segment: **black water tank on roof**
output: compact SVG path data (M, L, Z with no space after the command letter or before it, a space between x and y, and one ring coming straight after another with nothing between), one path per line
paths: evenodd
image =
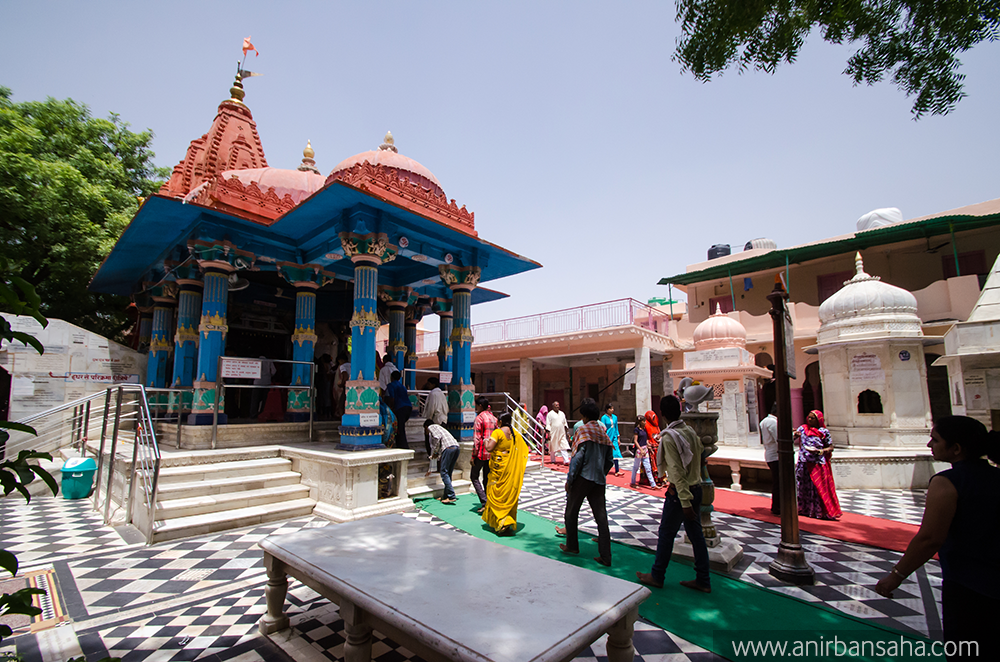
M731 255L731 248L729 244L718 244L712 246L708 251L708 259L711 260L719 257Z

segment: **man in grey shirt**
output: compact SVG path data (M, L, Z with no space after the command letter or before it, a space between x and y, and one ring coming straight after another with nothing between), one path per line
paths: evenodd
M777 404L773 403L769 414L760 422L760 432L762 444L764 448L764 458L770 472L772 481L771 514L780 515L779 479L777 433L777 421L776 416Z

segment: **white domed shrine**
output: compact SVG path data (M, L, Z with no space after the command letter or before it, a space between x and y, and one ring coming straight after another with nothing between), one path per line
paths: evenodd
M924 446L929 435L931 420L923 347L925 343L915 297L904 289L882 282L879 277L865 273L861 256L856 254L856 275L820 306L818 313L820 324L816 345L807 349L807 353L818 353L823 387L826 422L836 445L871 448ZM844 465L837 470L848 470L849 465Z

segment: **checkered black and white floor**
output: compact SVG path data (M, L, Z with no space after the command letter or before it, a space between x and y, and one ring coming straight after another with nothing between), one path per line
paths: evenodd
M12 497L0 500L0 541L20 557L22 569L45 566L54 568L74 636L53 631L24 635L12 641L26 662L66 659L73 653L94 660L110 655L129 661L190 660L289 660L316 662L342 659L344 631L336 606L294 581L288 599L293 628L270 639L257 635L256 624L265 611L264 594L265 575L256 543L266 536L329 524L326 520L312 517L156 545L128 544L82 501L35 497L29 506ZM779 526L716 512L714 519L721 534L744 545L744 557L730 575L811 601L819 601L850 614L901 629L926 634L940 632L940 566L932 561L905 583L893 601L878 596L870 588L901 557L899 553L804 533L801 539L817 576L816 586L792 587L780 583L766 572L780 537ZM608 487L608 505L613 538L626 544L654 547L662 502L659 498L633 490ZM923 506L923 493L880 491L842 491L841 504L846 511L918 523ZM715 655L641 620L634 639L639 661L696 661L718 659ZM526 475L520 508L560 522L565 501L564 474L545 470ZM379 661L420 659L391 640L379 636L373 652ZM606 660L602 640L597 641L578 660ZM408 515L437 526L449 525L419 510ZM584 531L596 532L586 506L580 514Z

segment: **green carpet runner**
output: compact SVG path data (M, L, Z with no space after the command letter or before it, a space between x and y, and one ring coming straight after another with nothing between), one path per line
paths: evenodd
M870 660L945 659L930 655L931 640L877 625L841 612L713 572L711 594L699 593L677 585L680 580L694 579L694 571L689 561L674 558L669 564L663 589L651 589L653 595L640 606L640 616L653 624L730 660L762 660L780 657L794 657L807 660ZM497 537L476 512L479 503L475 495L462 495L453 506L431 499L416 501L419 508L474 536L528 552L629 581L635 581L635 571L649 572L653 559L652 551L624 544L613 544L613 567L605 568L592 560L597 554L597 545L588 534L580 534L580 552L578 556L566 555L558 549L562 539L555 536L553 522L524 511L517 513L518 529L515 537ZM777 648L784 644L784 654Z

